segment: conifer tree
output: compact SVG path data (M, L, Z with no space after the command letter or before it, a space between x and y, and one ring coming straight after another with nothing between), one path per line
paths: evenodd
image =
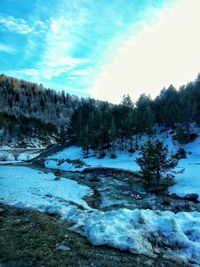
M148 187L152 186L156 186L157 190L159 188L162 176L162 175L175 166L177 162L174 158L169 156L169 154L168 147L164 145L162 141L158 140L155 141L149 140L142 146L141 151L141 157L137 158L137 162L140 167L144 180Z

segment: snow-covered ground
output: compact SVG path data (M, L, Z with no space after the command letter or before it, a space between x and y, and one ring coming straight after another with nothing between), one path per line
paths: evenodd
M55 180L55 175L51 173L44 173L34 169L26 167L16 166L0 166L0 200L7 203L12 205L16 205L29 208L35 208L42 211L49 207L57 207L62 208L69 204L69 201L81 205L86 208L89 208L86 202L82 198L87 195L90 195L94 192L88 187L80 185L74 181L62 177L59 181Z
M72 146L66 148L62 151L50 156L46 159L45 164L46 168L58 169L68 171L81 171L89 167L103 167L121 169L133 171L138 171L139 167L136 162L136 158L139 156L139 152L137 151L134 153L130 153L126 151L121 151L118 149L116 149L116 154L117 158L113 159L109 157L109 153L103 158L98 158L95 156L93 151L89 151L89 157L84 159L82 150L80 147ZM169 148L170 152L174 152L177 151L177 147L175 142L174 142L169 134L170 130L157 136L158 138L162 139ZM143 136L139 138L139 146L142 146L148 138L147 136ZM82 166L78 166L72 162L67 162L67 160L73 161L79 159L85 164Z
M136 158L138 157L138 152L133 153L116 151L117 157L116 159L112 159L108 156L102 159L97 159L91 151L89 158L84 158L81 148L73 146L65 149L47 158L45 162L46 168L57 169L68 171L81 171L87 168L92 167L107 167L134 171L138 171L139 167L136 162ZM199 195L199 201L200 199L200 137L197 137L195 141L190 143L186 145L181 145L174 141L169 133L171 131L168 131L157 136L159 138L164 141L164 142L172 153L176 152L180 148L184 148L187 154L187 158L180 160L177 167L172 171L175 176L175 185L170 188L169 191L171 193L175 193L180 196L183 196L187 194L195 193ZM83 166L79 166L75 164L73 164L72 160L81 160L84 164ZM199 128L194 128L193 131L199 134L200 130ZM144 137L140 144L144 142L145 138Z
M84 196L91 195L92 191L89 187L83 186L73 181L63 178L59 180L55 180L55 176L50 172L45 173L37 170L26 167L15 166L0 166L0 200L1 202L20 207L33 208L42 211L59 214L63 218L73 223L72 229L87 237L90 242L95 245L107 245L118 248L122 250L128 250L133 253L138 253L151 256L155 256L160 252L170 257L182 258L185 262L192 262L200 265L200 213L194 212L183 212L175 214L169 211L161 212L162 211L120 209L113 211L104 212L92 209L87 204L83 199ZM85 209L80 209L77 204L82 206Z
M30 160L35 157L39 155L41 151L41 149L23 149L19 149L14 148L14 149L10 147L4 148L6 147L1 147L0 150L0 165L2 165L6 163L19 163L25 161Z
M185 150L187 154L187 158L185 159L181 159L177 167L174 171L175 177L175 185L168 189L170 193L175 193L180 196L183 196L187 194L195 193L199 195L198 201L199 200L200 202L200 137L198 137L195 141L183 146L182 146Z
M41 211L60 215L62 219L70 220L73 224L72 229L87 237L90 242L95 245L107 245L124 250L128 250L133 253L140 253L151 256L154 256L161 252L170 257L182 258L184 261L194 263L200 266L200 213L196 212L181 212L176 214L169 211L163 211L121 209L104 212L90 208L84 199L85 196L92 195L93 191L89 187L81 185L71 180L64 178L55 181L55 175L49 171L45 173L37 170L26 167L15 166L0 166L0 202L20 207L33 208ZM45 162L46 168L58 169L69 171L81 171L86 168L95 167L104 167L117 168L126 170L137 171L139 168L135 161L138 156L138 152L133 154L117 151L117 159L112 159L107 156L101 160L94 157L92 150L88 158L84 158L80 147L69 147L47 158ZM172 171L175 175L175 185L169 188L169 192L182 196L192 193L197 193L200 201L200 136L193 142L186 145L180 145L174 141L167 131L158 136L169 146L169 150L174 152L181 148L185 148L188 158L180 160L178 166ZM196 133L200 132L196 127Z
M56 154L49 157L48 158L45 162L46 169L47 168L58 169L62 170L71 171L81 171L89 167L103 167L121 169L130 170L135 171L133 170L138 170L139 168L135 161L138 154L136 153L132 154L127 152L122 152L118 151L117 153L117 157L116 159L112 159L108 156L105 157L101 159L97 159L94 155L92 155L87 158L83 158L82 148L73 146L67 148L60 152L56 153ZM72 163L66 162L67 159L71 160L75 160L80 159L84 164L84 165L80 167L76 166ZM64 161L62 164L62 160Z

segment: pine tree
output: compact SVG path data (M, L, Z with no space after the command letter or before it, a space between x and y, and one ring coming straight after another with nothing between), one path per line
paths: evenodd
M158 140L155 141L149 140L142 146L141 151L141 157L137 158L137 162L140 167L144 180L148 187L155 186L156 186L157 190L158 190L161 181L162 175L175 166L177 162L174 158L169 156L169 154L168 147L164 145L162 141Z
M139 98L136 104L137 108L137 112L139 116L138 123L138 129L140 133L146 133L151 134L152 132L155 118L154 113L152 106L152 101L149 96L147 96L144 94L142 94Z
M116 128L113 117L112 117L111 121L110 130L109 134L111 142L111 158L116 158L115 150L115 146L116 132Z
M134 103L129 94L125 95L124 94L121 102L121 104L132 109L134 107Z

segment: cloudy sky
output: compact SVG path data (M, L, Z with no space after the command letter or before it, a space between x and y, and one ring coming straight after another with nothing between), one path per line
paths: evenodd
M135 101L142 92L155 97L163 87L173 84L177 87L194 79L200 71L200 36L199 32L200 24L200 0L55 0L0 0L0 72L12 76L43 84L44 86L59 90L63 89L67 92L81 96L90 96L118 103L124 94L129 93Z

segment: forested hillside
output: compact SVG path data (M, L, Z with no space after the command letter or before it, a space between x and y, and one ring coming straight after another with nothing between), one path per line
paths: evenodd
M176 138L183 143L189 141L192 137L190 130L190 126L192 122L200 123L200 74L195 81L189 83L178 90L171 85L168 89L164 88L156 99L152 100L150 96L142 94L135 104L129 95L123 97L121 104L115 105L91 99L85 99L70 95L64 92L58 93L53 90L44 88L43 86L6 76L2 74L0 77L0 130L1 142L6 143L13 140L22 140L27 137L32 138L37 138L50 136L58 141L60 137L62 140L70 139L73 144L82 146L86 154L90 148L100 152L103 156L105 149L110 149L112 157L115 157L115 151L116 143L122 149L126 148L131 151L137 149L137 139L139 135L146 134L151 135L155 132L155 128L158 126L174 129Z
M40 85L11 77L2 74L0 77L0 140L1 144L6 144L13 141L22 141L26 138L43 138L48 144L48 139L59 140L60 136L66 128L71 115L75 109L79 107L80 104L88 101L98 103L98 101L85 99L70 95L64 92L56 92L55 90L47 89Z
M85 103L76 109L72 115L68 130L68 136L74 144L82 147L86 155L87 155L90 148L98 152L100 157L105 155L105 150L110 150L111 157L115 157L115 150L116 146L133 152L137 147L137 142L138 136L146 134L150 136L155 134L156 129L161 128L165 129L169 128L173 129L175 134L173 138L177 139L180 143L186 143L195 138L194 134L191 131L191 125L193 122L200 123L200 76L198 76L196 80L185 85L178 90L171 85L168 89L164 88L156 99L152 100L149 96L142 94L135 104L129 95L124 96L120 105L112 105L105 103L97 107L91 103Z
M38 85L35 83L33 83L6 76L2 74L0 77L0 111L13 115L17 117L21 116L37 118L46 123L52 123L58 127L65 126L72 112L79 104L81 100L77 96L72 96L63 92L62 93L58 93L54 90L44 88L42 85Z

